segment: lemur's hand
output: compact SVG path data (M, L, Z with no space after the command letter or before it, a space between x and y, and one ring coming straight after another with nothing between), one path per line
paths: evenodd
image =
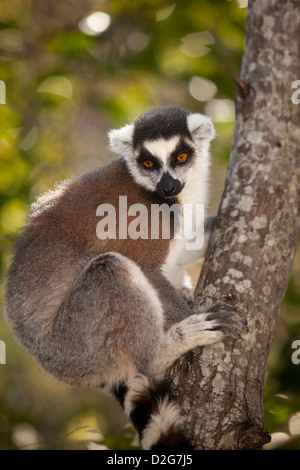
M209 321L214 321L215 324L213 330L217 331L218 330L222 332L224 336L229 336L237 338L242 338L242 334L246 334L250 331L247 326L247 319L240 317L237 313L237 308L222 301L218 301L212 304L212 300L207 297L199 297L196 298L192 309L194 314L203 313L207 313L206 320Z

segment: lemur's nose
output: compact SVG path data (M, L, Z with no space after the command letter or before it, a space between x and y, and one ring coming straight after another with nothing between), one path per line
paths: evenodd
M176 196L182 189L184 185L177 179L173 178L170 174L171 173L164 173L157 185L157 191L160 196L165 197L169 197Z
M169 186L164 188L161 188L161 193L165 196L170 196L174 194L176 190L175 185L173 185L173 184Z

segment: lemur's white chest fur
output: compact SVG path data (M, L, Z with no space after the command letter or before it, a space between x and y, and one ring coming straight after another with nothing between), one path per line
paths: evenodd
M207 201L208 169L208 165L206 161L200 161L188 180L188 182L177 197L177 199L182 209L181 225L180 229L183 236L177 239L175 238L171 241L168 255L162 268L163 272L170 282L178 289L183 287L192 288L192 283L190 277L185 270L185 266L195 263L200 259L204 251L204 247L195 250L187 249L187 245L189 244L195 233L204 237L204 224L205 214L204 207ZM183 228L184 220L189 220L188 225ZM203 212L196 209L199 204L203 208Z

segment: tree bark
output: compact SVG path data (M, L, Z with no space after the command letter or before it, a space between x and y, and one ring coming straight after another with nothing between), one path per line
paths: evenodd
M292 82L300 78L300 0L249 0L246 30L246 40L240 77L234 77L238 86L235 99L236 109L236 125L226 184L214 229L196 291L196 299L205 295L206 306L218 299L235 305L240 315L247 318L250 332L245 339L238 340L228 339L221 343L194 350L174 364L169 374L173 390L179 401L186 419L187 432L198 449L258 449L270 439L264 427L262 397L266 364L279 313L282 305L297 245L300 229L300 106L292 103Z

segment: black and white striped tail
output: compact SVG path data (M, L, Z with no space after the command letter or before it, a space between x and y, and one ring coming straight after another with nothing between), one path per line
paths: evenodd
M151 450L159 452L178 451L192 451L194 448L185 435L182 429L182 419L179 407L171 395L170 387L166 380L156 381L142 375L137 375L135 378L123 384L114 387L112 391L121 404L132 423L138 432L142 447L147 450Z

